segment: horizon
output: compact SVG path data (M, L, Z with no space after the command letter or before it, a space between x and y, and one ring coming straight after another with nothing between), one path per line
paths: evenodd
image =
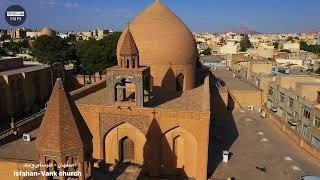
M312 0L308 1L308 3L297 0L284 0L280 2L276 0L270 0L262 2L258 2L254 0L249 0L239 2L236 0L232 0L213 2L209 0L203 0L200 4L197 0L192 0L182 3L171 0L160 0L169 8L189 27L192 32L208 32L217 33L226 32L243 27L247 27L251 30L261 33L299 33L312 31L316 29L320 31L320 20L314 17L319 17L320 13L317 9L320 5L320 1ZM10 5L17 4L22 6L27 11L27 21L21 26L17 26L31 29L41 29L45 26L49 26L54 30L58 32L75 31L75 32L91 30L97 28L111 29L117 31L121 31L126 25L129 22L142 11L153 3L154 0L142 0L138 1L126 0L119 1L113 0L103 1L97 0L93 1L77 0L72 1L54 0L45 1L41 0L17 0L13 3L8 0L0 1L0 12L4 12ZM7 24L2 16L2 21L0 21L0 29L10 29L17 28ZM269 16L270 11L276 15ZM189 13L193 10L199 13Z

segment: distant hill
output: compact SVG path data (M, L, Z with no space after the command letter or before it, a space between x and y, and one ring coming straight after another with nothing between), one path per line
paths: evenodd
M253 30L247 27L240 27L238 28L230 29L222 33L232 32L238 34L258 34L260 33L255 30Z
M320 26L319 28L312 29L312 30L306 31L303 33L311 34L315 34L320 32Z

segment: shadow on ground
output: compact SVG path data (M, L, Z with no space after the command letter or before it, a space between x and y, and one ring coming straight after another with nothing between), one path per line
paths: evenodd
M234 110L235 104L233 99L226 88L224 88L225 84L223 80L217 77L211 73L209 73L210 79L211 103L211 117L210 130L209 132L210 136L209 140L208 159L208 178L212 176L219 165L222 161L222 152L225 150L229 150L234 142L235 142L239 135L233 115L232 111Z

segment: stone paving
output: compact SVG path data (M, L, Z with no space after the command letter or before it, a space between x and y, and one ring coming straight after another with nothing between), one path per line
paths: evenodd
M305 175L315 175L320 176L320 162L295 145L289 138L289 137L282 133L270 120L259 117L257 113L252 113L242 111L244 112L234 112L233 117L239 134L229 150L232 154L229 162L225 163L221 162L215 170L210 179L226 179L226 177L233 177L237 180L245 180L252 179L267 180L271 179L276 180L288 180L299 179Z

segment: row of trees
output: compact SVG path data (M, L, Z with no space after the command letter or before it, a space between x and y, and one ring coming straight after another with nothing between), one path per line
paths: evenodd
M81 66L87 73L92 74L103 71L107 68L116 65L116 49L117 43L121 33L115 32L110 35L100 40L93 39L82 41L76 42L72 42L67 39L63 39L57 36L41 36L35 40L32 46L32 54L39 62L50 65L56 62L60 62L65 64L71 62L78 66Z
M320 45L308 45L305 41L301 41L300 44L300 49L306 51L311 52L317 54L319 54L320 56Z
M23 50L21 49L29 49L30 47L29 41L27 40L22 40L24 41L13 42L15 41L5 42L3 44L3 51L6 50L6 51L10 51L14 53L19 53Z

